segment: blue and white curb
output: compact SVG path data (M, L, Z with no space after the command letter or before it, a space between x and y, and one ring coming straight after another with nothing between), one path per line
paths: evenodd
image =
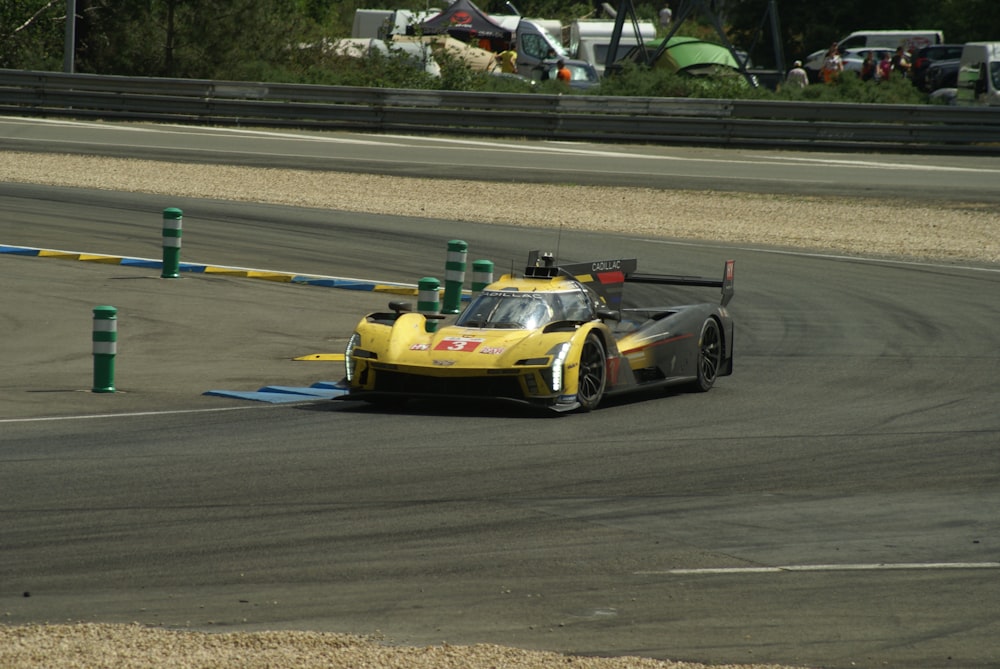
M333 399L348 393L348 388L337 382L319 381L307 387L275 386L265 386L256 391L209 390L203 393L204 395L273 403L287 403L326 399Z

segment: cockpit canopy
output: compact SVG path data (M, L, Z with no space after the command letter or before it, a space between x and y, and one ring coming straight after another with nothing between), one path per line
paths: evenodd
M475 298L455 322L457 326L475 328L536 329L557 321L588 321L594 319L594 310L590 298L581 287L570 290L556 292L552 291L526 292L511 290L485 291Z

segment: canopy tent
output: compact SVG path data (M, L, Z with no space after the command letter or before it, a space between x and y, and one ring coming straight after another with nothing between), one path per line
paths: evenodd
M426 35L439 34L447 34L467 42L474 40L495 40L509 42L513 36L512 31L506 29L491 19L469 0L456 0L453 4L439 14L419 24L413 31Z
M653 67L667 67L674 71L695 74L706 73L719 67L732 69L738 71L740 66L731 52L724 46L690 37L680 37L676 36L669 38L666 48ZM662 40L653 40L646 43L647 47L653 51L659 48Z
M409 42L418 42L429 45L435 55L445 52L451 58L457 59L465 63L472 71L492 72L497 66L497 60L492 52L454 38L447 34L439 35L409 36L396 35L392 36L392 44L401 44Z

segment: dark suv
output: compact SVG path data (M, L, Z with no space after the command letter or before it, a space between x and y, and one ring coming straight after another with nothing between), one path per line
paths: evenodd
M931 92L930 83L927 79L928 68L935 62L945 60L960 60L964 44L939 44L919 48L911 59L910 77L914 85L927 92Z

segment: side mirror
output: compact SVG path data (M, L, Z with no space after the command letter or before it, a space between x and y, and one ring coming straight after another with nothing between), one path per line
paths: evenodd
M388 306L392 310L398 315L402 312L408 312L412 311L412 303L405 301L390 301Z
M602 320L608 320L619 321L621 320L621 316L620 312L604 307L599 307L596 311L597 317Z

